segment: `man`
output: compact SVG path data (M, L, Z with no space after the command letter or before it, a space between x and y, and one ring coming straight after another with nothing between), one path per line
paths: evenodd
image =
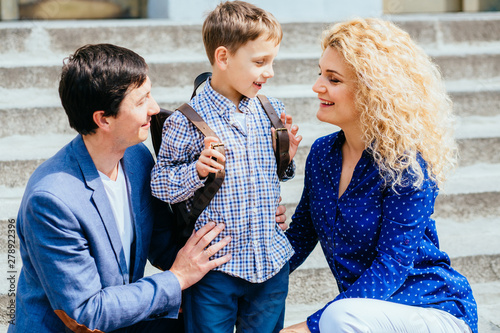
M192 236L178 254L168 228L166 211L157 215L160 207L150 194L150 171L154 162L149 150L141 143L147 138L151 116L159 112L159 107L151 95L151 83L147 75L147 66L143 58L129 50L108 44L83 46L64 63L59 89L61 100L72 128L79 132L76 138L38 168L28 182L18 215L17 226L23 263L17 291L15 324L9 326L8 332L62 332L70 330L76 332L107 332L117 330L121 332L167 332L173 322L164 318L176 318L179 312L182 290L195 283L210 270L228 261L230 256L209 261L210 257L230 241L229 237L209 246L211 242L225 226L209 223ZM156 265L169 270L143 278L144 269L147 257Z

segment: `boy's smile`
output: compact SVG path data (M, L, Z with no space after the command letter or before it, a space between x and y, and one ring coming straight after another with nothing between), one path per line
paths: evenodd
M274 76L273 66L273 62L279 50L279 44L274 40L267 40L267 35L263 35L258 38L243 45L233 54L228 52L224 62L219 66L221 79L219 81L215 70L212 82L212 87L218 92L232 101L237 107L243 95L249 98L255 97L266 82Z

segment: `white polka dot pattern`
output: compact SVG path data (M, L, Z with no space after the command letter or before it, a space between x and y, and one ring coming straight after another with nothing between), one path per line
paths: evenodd
M289 262L292 271L307 258L319 240L330 268L336 279L340 293L332 302L344 298L373 298L404 304L442 309L463 320L477 333L477 306L467 279L451 268L449 256L440 250L435 224L431 216L438 191L434 183L427 179L419 190L411 186L395 188L383 187L383 181L369 153L365 151L355 168L350 184L342 196L338 199L338 187L342 165L341 146L346 141L342 131L319 139L315 142L307 159L304 189L301 200L295 211L287 235L296 253ZM319 332L318 324L323 309L308 317L308 326L312 332ZM426 163L421 159L421 166Z

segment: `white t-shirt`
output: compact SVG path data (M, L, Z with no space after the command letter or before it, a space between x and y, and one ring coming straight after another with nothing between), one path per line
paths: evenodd
M130 255L131 247L134 237L133 225L132 221L130 203L128 195L126 179L120 162L118 165L118 175L116 181L112 180L104 174L99 171L100 176L111 205L121 240L125 256L128 271L130 272Z
M246 118L246 114L238 112L234 112L234 116L236 120L239 123L242 128L244 133L247 134Z

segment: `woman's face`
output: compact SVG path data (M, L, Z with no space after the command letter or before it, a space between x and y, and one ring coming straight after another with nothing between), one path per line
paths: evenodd
M350 127L359 125L359 114L356 110L355 103L356 81L357 83L356 75L353 68L346 63L342 55L335 48L329 47L324 51L319 63L320 70L319 77L312 88L317 94L320 101L319 109L317 113L317 117L320 121L330 123L341 127L344 131Z

